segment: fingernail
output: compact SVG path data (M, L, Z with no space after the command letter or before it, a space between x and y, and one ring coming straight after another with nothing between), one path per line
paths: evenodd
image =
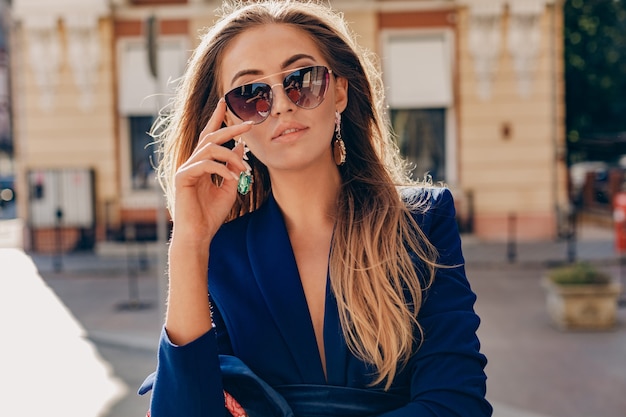
M232 178L233 176L233 179L238 181L239 179L239 175L236 174L231 171L231 173L230 171Z
M223 103L225 102L225 98L223 97L221 97L218 102L219 103Z
M246 121L241 124L245 125L253 125L254 123L254 121Z
M237 145L241 144L242 142L242 137L239 137L237 140Z

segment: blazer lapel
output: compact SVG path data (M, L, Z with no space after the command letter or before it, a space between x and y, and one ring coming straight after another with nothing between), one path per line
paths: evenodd
M271 193L269 201L251 217L246 239L252 270L271 315L293 358L302 380L312 383L324 384L325 380L320 360L313 328L295 259L282 214Z

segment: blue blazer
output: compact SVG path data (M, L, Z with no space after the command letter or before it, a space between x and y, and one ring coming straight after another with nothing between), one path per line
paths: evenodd
M271 197L256 211L223 225L211 244L208 278L214 329L187 345L175 346L170 342L164 329L160 340L157 370L152 379L151 417L208 417L229 415L224 409L223 378L219 355L235 356L268 386L287 396L293 386L340 387L381 393L382 386L371 386L373 368L354 356L347 347L340 326L335 299L327 284L324 326L327 378L324 376L310 316L283 217L275 200ZM476 332L480 321L473 308L476 298L466 278L460 240L451 193L446 188L410 189L411 197L423 199L425 207L413 216L439 252L439 263L450 267L438 269L433 285L426 291L418 317L426 336L407 364L395 377L390 392L404 400L382 415L386 417L457 416L490 416L493 410L485 398L486 391L485 358L481 351Z

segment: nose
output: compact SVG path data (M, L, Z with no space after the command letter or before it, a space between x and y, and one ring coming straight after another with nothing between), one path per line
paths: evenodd
M274 116L278 116L283 113L293 111L295 106L295 104L291 101L287 95L284 87L282 83L278 83L270 86L272 93L272 105L271 114Z

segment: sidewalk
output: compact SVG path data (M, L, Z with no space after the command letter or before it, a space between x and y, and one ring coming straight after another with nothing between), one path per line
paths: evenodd
M478 296L476 309L483 320L479 333L484 351L488 358L488 397L494 405L494 417L626 417L626 330L626 309L620 308L618 327L615 331L595 334L561 332L551 327L546 316L540 277L547 266L567 261L567 242L542 242L518 243L515 262L509 262L507 243L483 243L470 236L462 236L469 280ZM88 339L98 345L120 346L155 353L163 315L159 284L155 251L149 248L143 252L131 247L118 247L107 252L67 254L61 257L61 272L55 272L59 260L49 255L29 255L46 282L86 329ZM610 230L589 227L581 230L576 247L576 258L592 261L615 271L620 260L613 250L613 236ZM139 261L139 253L145 253L144 264ZM136 277L137 288L131 285ZM139 289L134 296L132 288Z
M572 255L574 260L582 260L597 263L617 263L620 258L614 247L614 233L612 229L589 224L580 226L576 239L571 242L564 240L555 241L511 242L483 242L472 236L462 236L464 256L468 265L487 266L499 266L503 264L524 265L535 265L548 266L568 261ZM511 263L511 253L514 257Z
M146 258L138 256L136 251L131 250L131 256L103 256L92 253L76 253L63 255L60 259L61 270L57 270L59 263L58 257L50 255L29 254L46 283L50 285L71 311L76 315L87 330L89 339L97 343L115 346L120 346L156 352L164 314L165 300L163 295L167 284L165 274L161 274L161 283L157 278L157 260L153 255Z

